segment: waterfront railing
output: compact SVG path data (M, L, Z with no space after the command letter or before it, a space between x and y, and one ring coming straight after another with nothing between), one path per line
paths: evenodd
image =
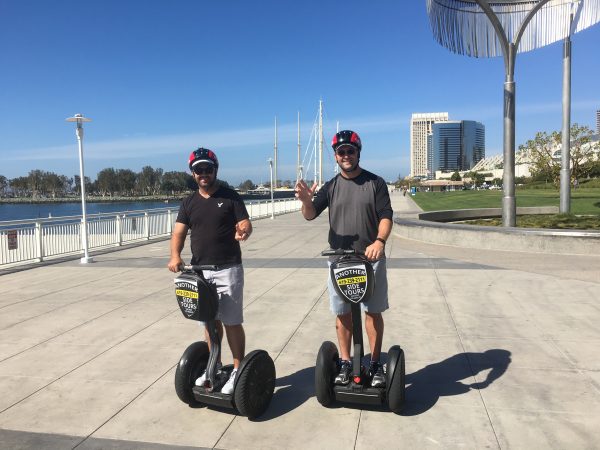
M69 216L30 220L0 221L0 268L20 264L38 262L64 256L83 254L82 233L82 216ZM168 238L171 234L179 208L160 208L154 209L96 214L87 215L88 243L88 250L97 250L155 239ZM275 199L274 200L246 201L246 207L252 220L266 218L301 210L301 204L297 199Z

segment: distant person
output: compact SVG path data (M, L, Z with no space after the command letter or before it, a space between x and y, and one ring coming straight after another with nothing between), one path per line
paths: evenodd
M577 189L578 188L578 184L579 184L577 179L575 178L573 181L573 185L574 189Z
M353 249L364 253L368 260L372 261L376 277L375 290L369 302L360 304L366 315L365 324L371 351L370 374L372 378L372 386L385 386L385 377L380 357L384 328L382 312L388 309L388 294L385 253L385 245L392 228L392 217L393 213L387 186L382 178L361 168L359 164L362 145L358 134L348 129L337 133L334 137L332 143L336 161L341 170L339 174L323 185L315 196L316 182L310 189L304 180L300 179L296 185L296 196L302 203L302 213L305 219L311 220L317 217L328 207L330 228L328 241L331 249ZM336 316L336 328L341 357L340 370L335 379L335 383L345 385L349 383L352 370L350 351L352 335L352 322L350 306L341 299L328 276L328 288L331 310Z
M217 324L219 335L222 339L224 325L229 346L233 355L234 369L221 392L227 394L232 394L237 370L245 352L245 335L243 327L243 299L244 275L239 241L246 241L252 232L252 227L244 202L236 191L218 184L217 175L219 165L217 157L213 151L203 148L199 148L191 153L189 159L189 167L198 186L198 190L184 199L180 207L171 239L171 257L167 267L173 272L179 272L184 264L181 254L189 228L191 231L191 245L192 257L191 264L216 265L218 269L202 271L207 280L216 284L219 301ZM204 385L205 374L196 380L196 385ZM206 329L206 340L210 342Z

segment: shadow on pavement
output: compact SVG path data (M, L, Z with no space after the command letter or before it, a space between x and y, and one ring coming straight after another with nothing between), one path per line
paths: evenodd
M430 364L415 372L406 375L406 402L401 415L406 416L413 416L421 414L432 408L442 396L449 396L465 394L473 389L484 389L504 374L511 362L511 353L503 349L493 349L480 353L470 352L457 354L437 363ZM314 388L315 366L298 371L285 377L278 378L276 384L278 388L266 413L255 421L267 421L283 415L297 408L315 395ZM345 407L356 409L380 411L386 411L387 407L383 404L381 407L355 404L335 402L332 408ZM482 382L464 383L460 380L469 379L483 371L489 371ZM386 354L382 352L382 360L386 361ZM366 354L365 359L369 360Z
M299 407L309 399L315 395L314 389L315 367L304 368L294 373L276 380L276 389L269 407L265 413L253 421L265 421L274 419L287 413Z
M427 411L435 405L440 397L465 394L473 389L484 389L504 374L511 362L511 353L503 349L493 349L480 353L469 352L457 354L439 362L431 364L415 372L406 375L406 402L401 415L406 416L412 416L421 414ZM300 370L290 375L277 379L276 384L277 388L267 412L254 421L268 421L283 415L297 408L315 395L314 388L315 367L311 366ZM355 409L379 411L387 411L386 404L381 407L347 403L335 402L333 408L345 407ZM460 380L469 379L477 374L489 370L483 381L465 384ZM382 352L382 360L386 361L387 355ZM365 355L367 361L369 355Z
M406 403L401 415L412 416L424 413L436 404L440 396L450 396L464 394L473 389L484 389L491 384L505 373L511 361L511 353L503 349L493 349L480 353L471 352L458 354L437 363L431 364L406 376ZM461 380L471 378L480 372L489 370L485 379L480 382L465 384Z

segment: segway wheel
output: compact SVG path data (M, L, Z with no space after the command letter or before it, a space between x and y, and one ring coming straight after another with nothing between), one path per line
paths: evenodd
M328 340L322 343L317 356L315 370L315 385L316 397L320 404L327 407L332 404L335 398L333 389L335 376L337 371L338 351L336 345Z
M205 371L209 356L209 351L208 344L202 340L191 344L184 352L177 366L175 374L175 389L178 396L181 401L191 406L200 404L195 398L192 391L196 379Z
M386 379L386 392L388 405L391 411L397 414L401 412L405 399L405 364L404 351L397 345L393 345L388 352L388 357Z
M234 403L240 415L245 416L251 419L258 417L265 412L272 398L275 386L276 374L274 362L265 350L255 350L247 355L241 363L235 383L234 392Z

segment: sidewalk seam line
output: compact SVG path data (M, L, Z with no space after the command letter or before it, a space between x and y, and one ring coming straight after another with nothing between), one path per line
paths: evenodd
M463 352L465 356L470 369L472 378L476 381L475 376L475 372L470 360L466 354L466 350L463 339L460 333L456 322L440 280L438 274L437 269L433 260L430 260L437 285L443 298L450 317L452 321ZM499 438L492 421L487 406L479 388L477 391L487 416L491 428L499 449L501 449Z

